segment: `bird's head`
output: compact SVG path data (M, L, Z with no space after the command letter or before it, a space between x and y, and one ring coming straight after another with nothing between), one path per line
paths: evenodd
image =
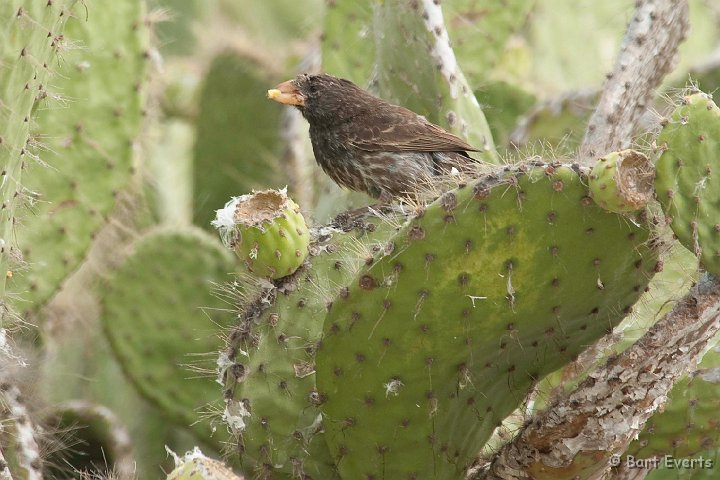
M350 81L325 74L312 75L308 74L300 74L294 79L281 83L274 89L268 90L268 98L283 104L296 106L310 122L323 122L330 118L337 122L354 116L357 103L347 101L367 94Z

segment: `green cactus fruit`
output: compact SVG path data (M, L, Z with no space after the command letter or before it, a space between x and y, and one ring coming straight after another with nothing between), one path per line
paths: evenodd
M234 474L226 465L219 461L207 457L196 447L192 452L188 452L181 458L168 450L175 459L176 467L167 477L167 480L243 480L243 478Z
M644 154L633 150L624 150L606 155L598 160L589 177L589 189L591 198L603 209L616 213L628 213L640 210L646 207L653 197L653 187L655 174L653 165Z
M192 425L198 437L218 446L222 439L219 431L211 438L211 429L207 422L198 422L198 409L207 413L213 411L212 403L217 400L209 372L214 368L209 358L210 352L221 350L222 341L216 330L230 325L233 317L225 301L212 291L214 285L223 284L234 267L231 256L214 238L199 230L156 229L147 233L130 246L130 251L122 263L108 278L101 292L102 312L101 318L105 333L126 375L146 398L161 409L166 417L186 428Z
M446 193L400 231L393 239L394 253L367 264L325 317L323 342L317 353L317 390L323 402L325 436L342 478L460 478L495 429L525 398L535 381L566 363L625 318L658 267L656 253L642 214L631 222L598 208L588 196L585 175L578 166L540 165L507 168L460 189Z
M668 454L678 459L694 457L703 452L720 448L720 418L717 413L720 409L720 349L717 345L719 337L715 340L716 346L707 352L696 370L679 381L670 392L668 402L663 411L656 414L651 417L638 437L630 446L627 453L639 458L663 457Z
M228 51L214 58L206 75L200 95L194 156L194 191L193 195L194 223L204 228L210 228L213 212L223 206L226 201L236 193L259 188L266 188L268 184L287 184L280 173L277 160L281 146L279 131L281 110L274 107L262 93L276 83L256 62L240 53Z
M395 232L392 222L371 218L357 219L314 230L309 259L299 271L255 297L255 303L246 302L241 324L229 334L229 348L220 358L220 379L225 385L226 421L239 440L243 466L247 472L254 471L273 478L297 478L304 474L312 478L327 479L338 478L322 433L322 399L318 396L315 384L315 350L321 339L323 318L337 295L343 296L343 285L348 284L364 262L372 261L374 255L387 247L385 240Z
M250 273L264 278L277 279L294 273L307 258L310 239L310 234L299 206L288 197L285 190L266 190L233 198L223 209L217 211L217 218L211 223L218 229L225 245L236 253Z
M61 440L65 444L73 444L71 449L59 449L50 453L46 460L43 473L46 478L62 478L69 473L83 472L87 474L106 475L111 471L123 478L129 478L134 475L136 467L133 455L133 446L129 432L112 411L106 407L83 400L73 400L54 407L43 422L45 427L68 438Z
M63 32L66 21L70 16L75 0L63 0L48 3L18 0L11 0L0 3L0 106L0 162L2 166L2 181L0 185L0 201L4 207L0 210L0 272L0 300L4 299L7 277L6 272L11 271L16 229L16 210L31 190L26 189L23 173L36 157L35 141L29 134L37 103L48 95L50 80L58 62L57 55L65 46Z
M376 61L380 95L395 103L401 104L461 137L480 150L479 157L491 163L498 162L490 130L482 110L459 66L446 29L440 2L422 1L418 2L381 2L374 7L374 28L376 43ZM408 55L407 51L412 51L414 55ZM405 48L396 48L403 44Z
M117 201L118 195L131 184L140 134L144 120L146 75L149 55L149 33L144 22L145 10L143 1L119 2L104 0L91 4L88 15L81 4L75 7L80 9L68 19L64 35L64 42L83 46L63 52L63 60L54 65L58 76L44 87L47 97L41 101L36 124L33 129L34 142L42 146L42 162L29 163L25 187L32 200L30 207L22 217L22 228L17 228L17 239L25 261L30 265L29 270L13 277L12 289L20 294L22 301L17 303L19 309L32 309L46 302L65 278L81 264L95 235L106 222Z
M663 207L674 233L683 245L698 256L706 269L715 274L720 274L720 191L718 187L720 174L720 110L708 95L700 92L685 97L664 126L656 141L661 152L656 164L657 170L655 184L656 195Z

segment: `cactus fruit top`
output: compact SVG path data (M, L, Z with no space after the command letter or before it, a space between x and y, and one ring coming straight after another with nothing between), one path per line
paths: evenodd
M720 190L717 176L720 171L720 109L706 93L696 93L683 98L681 105L677 107L659 135L656 143L662 150L656 164L657 171L655 185L656 196L661 203L675 234L683 245L697 255L706 269L715 274L720 274Z
M168 453L173 456L177 467L167 476L167 480L243 480L243 478L236 475L221 462L207 457L197 447L193 451L187 453L181 458L168 449Z
M641 153L631 150L626 150L618 152L613 152L599 159L593 169L589 179L589 185L590 195L597 204L604 209L616 213L628 213L642 209L649 203L653 195L654 168L647 157Z
M225 244L241 258L249 271L261 277L276 279L292 274L304 261L307 256L310 239L309 230L297 204L289 198L284 190L266 190L234 198L226 204L225 208L217 211L217 217L212 223L219 231Z
M389 103L366 92L349 81L324 74L318 75L301 74L296 78L283 83L268 92L268 97L278 102L298 107L310 125L310 135L316 160L325 172L339 185L388 201L394 197L407 196L426 178L458 171L473 173L476 162L466 152L478 150L459 138L408 109Z

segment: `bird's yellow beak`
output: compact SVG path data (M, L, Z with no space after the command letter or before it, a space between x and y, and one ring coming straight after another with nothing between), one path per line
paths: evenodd
M268 98L277 102L288 105L304 106L304 98L295 85L293 80L289 80L278 85L273 89L268 90L267 95Z

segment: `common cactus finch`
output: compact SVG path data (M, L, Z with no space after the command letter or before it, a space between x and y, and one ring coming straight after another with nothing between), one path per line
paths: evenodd
M316 160L325 172L340 186L365 193L384 202L397 198L408 198L417 186L429 177L459 172L473 174L477 160L470 158L467 151L479 151L461 139L406 108L389 103L368 93L349 81L325 74L314 75L302 74L294 79L287 81L268 91L268 98L283 104L296 106L309 123L311 140Z

